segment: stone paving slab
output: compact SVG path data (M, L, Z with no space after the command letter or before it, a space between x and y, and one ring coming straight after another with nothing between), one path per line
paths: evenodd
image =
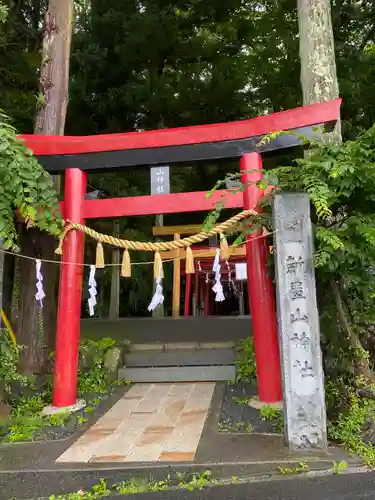
M176 462L180 461L189 462L194 460L210 407L216 383L205 383L151 384L136 384L104 415L55 461L59 463L91 463L142 462Z

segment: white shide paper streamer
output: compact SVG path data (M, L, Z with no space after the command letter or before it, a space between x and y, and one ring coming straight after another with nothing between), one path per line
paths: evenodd
M221 271L220 258L220 249L217 249L215 258L213 266L213 270L215 274L215 283L212 289L214 291L215 295L215 301L217 302L221 302L225 300L225 297L223 292L223 288L220 279L221 281L221 276L220 269Z
M148 311L150 312L154 310L158 305L163 303L164 301L163 290L161 282L161 279L157 279L155 282L156 286L155 292L153 297L148 307Z
M37 259L36 262L36 281L37 279L36 286L37 292L35 295L35 299L39 301L40 302L40 306L43 307L43 300L46 296L43 288L43 277L41 271L41 260Z
M89 312L90 316L93 316L95 312L95 307L97 303L96 297L97 293L96 282L95 277L96 267L93 265L91 265L90 268L89 280L88 285L89 296L88 301Z

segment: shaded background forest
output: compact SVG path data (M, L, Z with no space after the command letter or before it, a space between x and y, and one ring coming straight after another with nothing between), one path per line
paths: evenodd
M70 97L65 134L72 135L111 133L230 121L295 107L301 104L302 96L299 78L298 29L296 2L291 0L250 1L240 0L193 0L188 2L153 0L77 0L73 33L70 78ZM375 114L375 98L373 89L375 77L375 1L350 2L333 1L332 13L340 91L344 101L342 111L344 140L373 125ZM8 1L10 10L7 22L0 30L0 83L1 107L13 118L15 126L22 132L32 133L38 98L38 80L41 57L43 18L47 2L43 0ZM172 192L210 189L226 172L237 171L237 164L189 165L171 170ZM89 182L92 189L99 189L104 197L149 194L149 174L145 169L124 173L91 175ZM152 266L136 266L131 282L121 280L121 315L145 313L151 293ZM155 219L149 216L120 220L120 233L130 239L149 240ZM99 315L108 314L110 277L109 271L104 271ZM164 224L199 223L205 214L186 214L165 217ZM92 222L101 231L113 234L113 220ZM94 249L87 245L86 261L91 262ZM139 260L150 259L148 255L139 255Z

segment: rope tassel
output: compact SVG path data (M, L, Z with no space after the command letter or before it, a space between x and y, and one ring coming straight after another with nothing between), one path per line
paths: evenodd
M195 273L194 258L192 250L190 246L186 248L186 273L189 274L193 274Z
M157 281L161 279L163 279L164 275L163 272L163 268L161 256L159 251L157 251L155 252L154 261L154 279Z
M222 233L220 233L220 255L221 259L225 261L229 260L230 256L230 252L227 240L224 234Z
M98 242L97 244L96 251L96 262L95 267L99 269L101 269L105 267L104 260L104 251L102 243Z
M125 248L123 255L121 270L121 276L126 278L130 278L131 276L131 264L129 251L126 249Z

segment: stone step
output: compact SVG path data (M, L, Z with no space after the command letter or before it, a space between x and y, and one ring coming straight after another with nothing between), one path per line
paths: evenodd
M199 349L178 349L161 351L159 350L141 350L129 352L125 358L125 363L128 368L133 367L150 367L167 366L171 367L188 366L201 366L224 365L235 365L236 354L234 349L215 349L201 348Z
M133 343L129 345L129 352L138 351L166 351L187 350L210 349L231 349L235 347L235 343L232 341L227 341L225 342L171 342L163 343L165 342L142 343Z
M223 365L221 366L195 366L173 367L151 367L147 368L133 367L126 367L119 369L118 375L120 379L125 379L133 382L137 382L141 383L146 382L152 383L163 382L194 382L211 381L215 382L226 381L234 381L236 376L236 367L233 365Z
M185 342L221 342L229 340L237 341L251 335L252 325L250 317L230 316L219 316L197 317L190 316L177 318L168 317L126 318L120 318L116 320L100 319L85 319L81 321L81 334L83 338L99 339L110 334L110 336L118 341L126 338L135 343L153 343L157 340L164 343L180 341Z

